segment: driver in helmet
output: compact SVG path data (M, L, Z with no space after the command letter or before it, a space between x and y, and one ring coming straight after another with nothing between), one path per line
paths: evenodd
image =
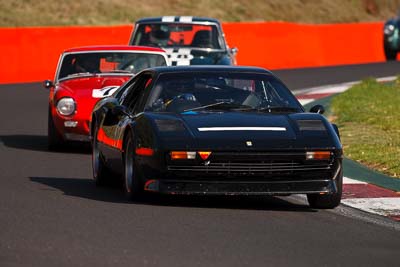
M98 57L93 55L78 55L75 60L74 64L76 73L86 73L84 72L96 73L100 72L99 65L100 67L100 61Z
M167 46L170 36L170 31L167 25L157 25L157 24L153 26L152 29L149 34L149 40L151 44L161 47Z

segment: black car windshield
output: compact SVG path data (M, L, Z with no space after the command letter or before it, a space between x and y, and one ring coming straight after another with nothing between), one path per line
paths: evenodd
M218 49L222 49L223 45L216 25L191 24L179 23L157 23L153 24L140 24L135 32L135 34L132 45L138 45L153 46L165 48L171 47L178 48L197 48Z
M303 108L284 84L273 76L268 74L249 73L237 72L188 72L186 73L167 73L161 74L155 83L149 96L145 109L146 111L161 112L176 112L174 113L220 110L243 112L253 111L266 112L301 112Z
M161 54L157 54L136 52L84 52L82 53L74 53L66 55L63 57L58 75L58 79L62 79L68 77L97 73L136 73L146 68L158 66L166 66L166 60Z

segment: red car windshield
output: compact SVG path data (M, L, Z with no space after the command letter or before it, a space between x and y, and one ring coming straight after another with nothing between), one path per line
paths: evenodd
M84 53L77 53L69 54L64 56L61 65L58 75L58 79L62 79L70 76L88 73L111 73L116 72L136 73L144 69L157 66L166 66L167 64L164 57L160 54L142 53L116 52L86 52Z
M222 49L223 45L216 25L191 24L177 23L157 23L153 24L140 24L134 36L133 45L141 45L161 47L165 48L172 47L185 48L183 47L192 48Z

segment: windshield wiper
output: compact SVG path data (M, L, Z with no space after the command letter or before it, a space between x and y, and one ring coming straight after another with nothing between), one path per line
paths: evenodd
M89 76L87 75L91 76L96 74L97 73L85 72L79 72L81 73L76 73L70 74L63 78L67 78L81 76Z
M242 109L252 109L252 107L247 105L240 104L231 102L227 102L223 101L222 102L218 102L207 105L206 105L185 110L183 112L192 111L204 109L218 109L223 110Z
M116 69L114 70L108 70L105 72L102 73L128 73L132 74L134 73L128 70L120 70Z
M222 52L226 51L225 49L217 48L200 47L197 46L190 46L191 51L192 50L196 50L206 52Z
M266 111L271 113L272 112L286 112L295 111L293 112L299 111L299 109L295 107L277 106L272 106L268 107L264 107L255 109L258 111Z

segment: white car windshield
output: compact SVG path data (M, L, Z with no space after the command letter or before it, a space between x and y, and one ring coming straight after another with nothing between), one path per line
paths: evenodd
M188 47L186 48L215 49L223 49L223 42L221 39L216 25L191 24L177 23L156 23L152 24L139 24L133 40L133 45L141 45L161 47L165 48L172 47L183 48Z

